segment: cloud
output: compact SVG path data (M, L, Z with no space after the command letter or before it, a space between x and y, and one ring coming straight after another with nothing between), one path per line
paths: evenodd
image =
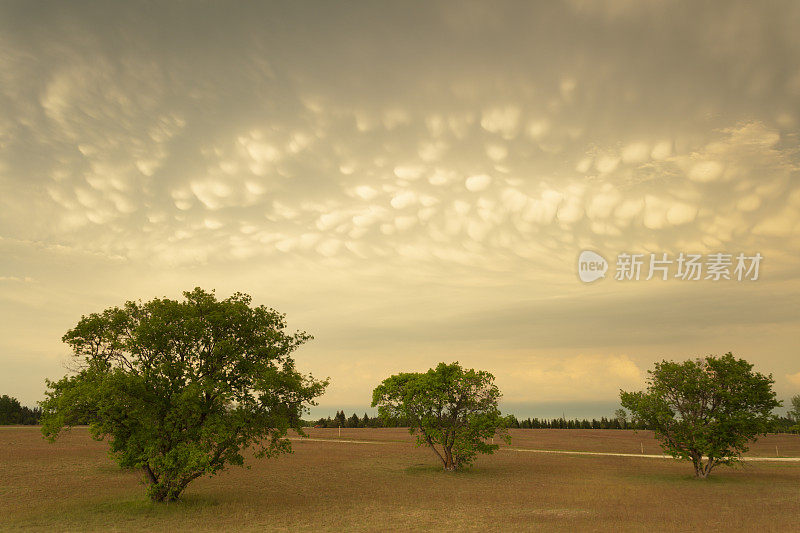
M481 117L481 126L490 133L497 133L508 139L514 138L517 132L519 120L521 112L519 108L512 105L494 108L484 110Z
M413 204L417 203L417 196L415 192L408 190L404 190L406 191L401 191L395 194L390 203L395 209L401 210Z
M567 357L556 357L536 356L530 357L511 374L500 380L503 386L505 401L512 402L530 401L530 391L535 390L540 401L581 401L615 397L620 389L635 389L644 387L645 372L627 355L581 354Z
M294 310L320 309L314 325L324 329L344 306L416 298L415 304L379 319L367 311L357 319L379 331L366 339L377 354L397 338L421 337L439 354L449 339L465 336L478 343L553 347L547 376L567 387L570 366L556 362L566 354L600 373L622 364L607 380L624 379L623 352L643 369L634 341L644 350L670 342L716 342L702 324L770 318L771 338L792 346L797 312L782 299L796 296L800 245L800 185L797 180L800 51L792 25L800 6L739 6L720 18L718 6L692 3L573 3L516 5L513 11L475 4L457 9L436 3L412 11L384 6L313 10L256 3L233 11L211 3L149 15L120 2L68 13L33 4L21 9L0 8L0 18L19 30L0 34L0 234L23 244L0 257L2 271L28 273L36 284L5 276L6 290L78 291L76 272L87 271L93 305L129 290L129 280L141 276L156 295L184 282L252 285ZM575 258L584 247L612 256L621 251L762 253L767 259L756 287L732 286L721 301L716 286L702 285L664 305L658 284L614 285L607 280L576 295ZM433 323L448 335L439 336L411 320L438 304ZM478 317L453 317L454 309L482 309ZM574 316L591 325L582 335L569 325ZM380 325L396 320L407 325L385 333ZM487 364L495 364L493 347L484 347ZM51 246L71 251L53 260ZM604 299L616 290L630 299ZM524 363L520 355L504 371ZM532 299L554 297L547 306Z
M465 187L471 192L479 192L484 190L488 188L492 181L491 176L484 174L475 175L468 177L465 181Z
M724 169L723 165L717 161L709 160L707 161L701 161L693 164L688 174L689 179L703 183L717 180L721 177Z

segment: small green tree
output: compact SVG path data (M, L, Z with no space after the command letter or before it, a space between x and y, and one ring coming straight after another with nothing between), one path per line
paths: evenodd
M791 409L788 411L787 416L796 422L800 422L800 395L795 395L790 399Z
M355 412L354 414L353 412L352 416L347 419L346 423L346 427L351 428L358 428L360 424L360 420Z
M624 429L627 427L628 416L626 411L622 408L615 410L615 420L617 421L619 428Z
M790 400L791 408L786 415L794 422L794 426L792 426L791 430L796 432L800 432L800 395L794 395Z
M43 402L42 433L53 441L65 427L87 419L94 439L108 439L112 454L123 468L142 469L150 498L156 501L175 501L190 482L200 476L219 472L228 464L243 465L242 449L253 445L259 458L292 451L286 433L291 427L302 434L301 416L328 384L298 373L290 353L312 337L303 332L286 334L284 316L264 306L252 307L250 297L239 292L223 301L199 288L184 294L186 300L155 299L146 303L134 302L86 316L63 337L81 363L79 372L55 382L48 381L47 399Z
M752 371L753 365L742 359L735 359L730 352L721 357L710 356L680 363L665 361L656 364L649 377L647 390L638 392L620 392L623 407L629 410L635 422L640 422L653 429L664 450L674 457L691 461L697 478L706 478L715 466L721 464L732 465L740 461L741 455L748 450L748 442L768 431L772 410L780 405L772 388L773 378Z
M3 394L0 398L0 425L22 424L23 420L23 408L17 399Z
M417 434L417 445L428 445L442 462L445 470L452 471L471 464L478 453L492 454L500 446L485 441L496 436L510 443L506 428L506 420L499 411L498 404L501 394L494 382L494 376L486 371L465 370L456 362L451 364L440 363L436 368L423 373L401 373L385 379L373 392L372 407L378 407L379 415L386 420L403 419L410 421L410 434Z

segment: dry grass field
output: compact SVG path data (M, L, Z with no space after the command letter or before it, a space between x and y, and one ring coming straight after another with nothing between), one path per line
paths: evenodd
M295 441L294 454L273 459L250 461L251 469L233 468L213 478L200 479L190 485L179 504L153 504L147 501L137 473L121 471L107 456L107 444L91 441L85 429L75 429L52 446L41 438L37 428L0 428L0 529L71 531L258 530L310 531L475 530L656 531L797 531L800 514L800 463L752 462L739 469L720 468L706 482L693 479L690 465L663 459L519 452L512 448L636 453L657 454L661 451L648 432L585 430L514 430L512 447L480 460L468 471L444 474L430 451L414 447L405 429L343 429L341 439L363 442ZM768 436L753 447L753 456L775 456L800 456L800 436ZM338 430L311 429L312 439L338 439Z

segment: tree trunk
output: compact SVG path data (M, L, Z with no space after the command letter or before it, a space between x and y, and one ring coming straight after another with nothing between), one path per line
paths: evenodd
M152 485L148 488L148 493L152 501L161 503L166 502L173 502L178 501L180 495L185 488L185 484L165 483L163 481Z
M148 489L148 495L152 501L160 503L164 501L167 497L167 492L166 488L162 485L156 483L151 485Z
M703 469L703 471L701 477L702 479L706 479L712 470L716 465L717 461L711 457L709 457Z
M714 466L715 462L710 458L708 460L704 465L703 461L702 456L692 458L695 472L695 477L699 479L706 479Z
M149 485L148 490L148 494L151 500L157 502L162 502L166 496L166 492L163 486L159 485L158 478L147 463L142 468L145 475L145 482Z
M431 438L423 431L423 434L429 446L440 460L441 460L444 466L445 470L447 469L447 461L445 457L440 454L433 442ZM445 451L446 454L446 448Z
M152 485L157 483L157 479L148 464L145 464L142 468L145 474L146 481L150 484Z
M142 467L145 475L145 482L149 485L147 493L152 501L161 503L165 501L170 502L178 501L180 495L192 478L181 481L165 479L161 476L157 476L147 464Z
M454 460L452 453L452 448L445 448L445 458L444 469L447 471L455 471L458 466Z

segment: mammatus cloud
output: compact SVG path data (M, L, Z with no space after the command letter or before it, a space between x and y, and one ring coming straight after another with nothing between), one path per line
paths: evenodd
M768 328L774 354L755 354L763 362L775 361L777 376L789 373L790 337L797 318L768 310L797 311L780 298L796 294L800 243L800 185L799 176L800 42L790 21L799 13L792 2L774 9L743 3L699 6L693 3L577 2L503 6L466 2L457 7L438 2L414 11L380 5L342 11L328 6L250 6L231 13L213 5L166 9L151 18L128 6L98 4L89 9L7 7L0 21L0 270L4 287L39 287L68 301L107 305L135 296L150 297L196 284L253 292L282 303L321 332L310 356L336 380L346 371L325 358L335 346L340 358L397 359L401 343L418 350L422 338L435 359L454 359L445 331L479 342L486 365L508 377L527 364L526 355L503 361L499 349L552 347L551 354L535 353L546 373L540 394L560 396L545 385L589 378L566 368L567 362L610 373L623 353L640 369L683 337L718 353L749 345L745 333L724 329L746 315L749 329ZM656 284L579 286L573 261L584 248L604 253L759 252L765 257L761 291L704 285L690 292L664 290ZM86 289L79 265L107 284ZM67 322L35 336L53 338L52 354ZM347 355L347 347L367 344L372 354ZM592 325L579 335L572 325L575 316ZM581 386L604 398L614 390ZM7 299L17 305L26 295L16 292ZM617 371L603 382L629 379ZM531 388L538 388L537 373L530 370Z
M16 282L29 283L34 281L32 277L4 276L0 276L0 282Z
M695 149L654 159L650 154L658 149L641 142L623 147L619 154L582 152L575 166L585 171L565 178L532 177L524 168L536 165L535 158L521 159L516 166L492 170L490 157L481 163L490 173L460 174L457 158L383 169L384 146L373 147L379 160L356 161L352 174L339 174L340 161L332 161L330 168L318 169L328 191L326 198L310 198L289 173L261 177L250 154L279 153L254 146L226 155L217 149L201 175L171 186L169 191L148 191L149 177L117 178L109 167L101 180L92 169L79 179L55 179L45 187L46 195L35 199L48 226L39 228L44 239L76 243L87 250L173 265L207 261L214 257L273 257L280 261L299 253L320 259L391 261L397 256L470 264L470 253L503 254L505 262L526 261L541 253L557 254L589 245L620 250L633 240L646 250L677 249L709 252L735 241L741 246L784 254L780 237L796 241L800 209L800 191L792 181L794 148L778 148L779 133L759 122L748 122L712 134L712 139ZM293 161L325 159L309 147ZM260 136L252 132L234 143Z

